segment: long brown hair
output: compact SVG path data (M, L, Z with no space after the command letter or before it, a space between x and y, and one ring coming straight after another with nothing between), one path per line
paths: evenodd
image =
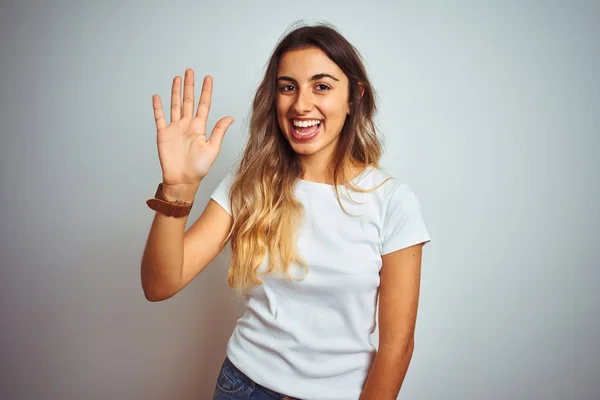
M345 74L349 81L349 93L350 111L342 128L335 152L330 162L338 201L344 212L337 188L340 184L360 192L371 191L359 188L352 184L349 172L351 166L357 166L363 169L369 166L378 168L382 150L373 119L376 112L375 93L369 81L359 52L332 26L323 23L315 26L304 26L294 29L281 39L269 59L264 77L257 90L254 98L249 129L249 138L230 190L230 201L233 218L233 225L228 237L231 241L232 256L228 274L228 283L240 293L244 289L262 283L256 272L268 251L269 271L283 271L290 280L289 264L295 263L303 267L308 273L308 267L296 248L298 230L303 222L304 208L295 196L294 191L297 182L303 175L304 171L299 159L280 129L276 115L277 73L279 61L286 51L314 46L320 48Z

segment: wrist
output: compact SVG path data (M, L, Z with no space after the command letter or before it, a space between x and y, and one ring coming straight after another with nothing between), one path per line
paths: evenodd
M199 185L169 185L163 183L162 189L162 193L165 199L170 202L176 202L192 204L193 202Z

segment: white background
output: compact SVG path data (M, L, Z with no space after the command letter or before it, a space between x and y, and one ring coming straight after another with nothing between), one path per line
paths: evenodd
M221 155L199 191L189 224L197 218L215 187L243 149L252 97L273 48L292 23L299 20L332 22L362 54L379 99L378 126L386 144L382 167L415 189L433 240L425 249L415 353L399 398L423 400L544 399L597 399L600 395L600 303L599 210L600 4L592 1L386 1L242 1L84 2L12 0L0 5L0 169L1 173L0 230L0 399L209 399L236 319L242 311L226 281L228 251L223 252L199 277L173 299L160 303L147 302L140 287L139 266L153 213L145 204L161 180L150 97L157 92L169 110L171 78L193 67L199 82L206 73L214 76L214 95L209 127L226 114L237 118L225 137Z

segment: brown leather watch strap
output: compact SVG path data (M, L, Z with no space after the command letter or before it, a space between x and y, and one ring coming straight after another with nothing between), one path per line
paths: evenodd
M179 217L183 217L189 215L190 212L193 205L193 203L178 201L171 202L167 200L162 193L162 189L163 183L159 183L155 196L155 198L148 199L146 202L148 206L152 209L161 213L168 216Z

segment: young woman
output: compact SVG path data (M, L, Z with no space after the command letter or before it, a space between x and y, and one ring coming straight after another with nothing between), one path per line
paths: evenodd
M320 25L300 27L283 38L273 52L253 102L249 139L239 165L221 181L199 219L184 233L188 211L203 178L207 175L219 152L223 137L234 118L222 118L207 139L206 122L211 102L212 78L205 76L197 112L194 117L194 73L186 70L182 106L180 77L173 78L170 125L166 124L159 96L153 97L159 155L164 178L156 199L148 203L156 212L142 261L141 276L144 293L149 301L160 301L175 295L205 268L230 241L232 253L227 282L246 297L246 313L237 321L215 389L214 399L322 399L375 400L396 399L411 359L419 292L422 246L430 240L416 195L407 184L401 184L378 168L382 149L373 122L375 110L374 93L357 50L333 27ZM368 341L376 326L376 310L379 303L379 349L375 349Z

